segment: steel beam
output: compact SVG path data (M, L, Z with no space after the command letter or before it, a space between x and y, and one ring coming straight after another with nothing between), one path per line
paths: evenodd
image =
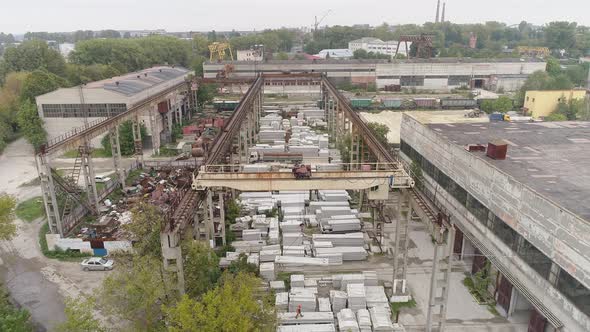
M36 163L41 185L42 196L50 230L54 234L60 234L63 238L64 232L62 225L56 193L55 186L53 182L51 167L45 155L40 154L36 154Z
M114 126L116 127L111 128L109 135L110 137L111 149L113 161L114 169L118 176L121 187L125 187L125 171L121 163L121 155L119 135L119 131L118 126Z
M84 182L86 187L86 191L88 199L90 205L95 207L96 211L100 211L99 206L99 202L97 190L96 185L96 181L94 167L92 160L91 153L91 149L88 145L84 145L79 148L79 155L81 159L82 169L82 173L84 177Z

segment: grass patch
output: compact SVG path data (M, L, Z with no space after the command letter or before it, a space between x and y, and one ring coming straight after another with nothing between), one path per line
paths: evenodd
M151 157L171 157L178 156L179 154L178 150L170 148L165 147L161 147L159 151L159 153L151 155L153 156Z
M277 275L276 280L280 280L284 281L286 289L290 289L291 288L290 283L291 275L294 273L290 272L278 272Z
M413 298L406 302L400 302L390 303L390 305L392 312L392 316L394 320L395 318L398 313L403 308L415 308L417 304L415 300Z
M40 247L42 252L45 257L53 259L57 259L61 261L79 261L80 258L91 257L92 255L85 253L75 251L58 249L54 250L49 250L47 242L45 235L50 233L48 224L46 222L41 228L39 232L39 241Z
M45 216L45 212L42 197L38 196L19 203L15 211L18 218L30 222L39 218Z
M91 156L95 158L104 158L111 157L111 152L106 150L103 148L93 148L92 151ZM62 156L64 158L77 158L78 156L78 150L74 149L75 150L70 150L65 152Z
M127 186L131 186L133 183L133 182L137 180L143 171L142 169L136 169L129 172L126 178L126 184Z

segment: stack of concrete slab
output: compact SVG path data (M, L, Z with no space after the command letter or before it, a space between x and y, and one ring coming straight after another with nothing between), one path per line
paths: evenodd
M276 244L278 245L267 246L263 247L260 252L259 254L260 260L260 262L274 262L276 258L276 257L281 256L282 252L281 251L280 245Z
M275 295L275 307L278 313L279 312L286 312L288 311L289 297L289 293L287 292L277 292Z
M364 241L364 234L361 232L354 232L356 233L334 234L312 234L312 241L320 241L331 242L332 246L336 247L343 246L349 246L347 247L355 246L364 247L365 242Z
M324 258L328 260L329 265L334 266L338 265L342 265L344 260L343 259L343 254L341 253L322 253L314 252L314 257L320 258Z
M274 263L287 267L292 267L313 266L329 266L329 262L327 258L302 257L288 256L283 255L276 258Z
M348 297L346 292L342 291L334 290L330 290L330 299L332 307L333 312L338 312L345 308L346 308L347 302Z
M285 245L286 243L284 240L283 245L284 243L283 250L283 255L285 256L300 257L305 257L305 246L302 245L298 246L293 246Z
M259 269L260 275L264 280L269 281L273 281L276 279L275 268L275 263L271 262L263 262L265 263L261 263Z
M284 221L280 223L280 227L283 232L301 232L301 226L303 223L303 221L298 219L289 219L291 220Z
M272 245L277 244L279 244L280 240L279 223L278 218L270 218L268 236L268 243Z
M266 241L264 240L260 240L258 241L236 241L232 242L232 245L238 253L243 253L260 252L261 249L266 245Z
M346 274L336 274L332 276L332 280L334 288L339 288L346 291L348 284L362 284L366 286L377 286L378 284L377 275L376 271L363 271L362 273Z
M263 235L263 231L259 229L246 229L242 231L242 239L245 241L258 241L262 240Z
M343 206L327 207L324 206L319 208L316 212L317 217L321 220L326 219L328 219L333 216L352 215L354 214L351 208L347 206Z
M301 287L295 290L291 289L289 296L289 312L295 312L300 304L301 306L301 312L313 312L317 310L317 305L316 294L313 290L307 289Z
M338 325L340 331L355 332L359 332L359 326L354 313L351 309L343 309L337 313Z
M372 332L372 325L369 311L366 309L361 309L357 311L357 321L359 326L360 332Z
M336 332L335 324L306 324L304 325L280 325L277 330L277 332Z
M285 282L282 280L278 280L274 281L270 281L269 283L270 289L275 291L278 292L284 292L286 289Z
M367 307L367 302L365 288L364 284L347 284L348 305L348 309L349 308L353 310L366 309Z
M247 263L250 264L252 264L258 267L260 262L260 255L256 253L251 253L253 254L248 255L247 259Z
M282 241L283 246L299 246L303 245L304 235L299 231L300 232L283 233L283 243Z
M394 331L394 327L391 321L390 317L391 313L389 310L379 307L375 307L369 309L370 314L374 332L390 332Z
M387 297L383 286L365 286L366 299L366 303L368 308L376 307L389 308L389 302Z
M290 145L289 148L289 152L292 153L302 154L303 157L317 157L319 154L319 146L309 145L302 145L298 146Z
M319 311L322 312L332 312L330 301L330 299L328 298L318 298L318 303Z
M290 283L291 287L305 287L305 279L304 275L296 274L294 274L290 276Z
M320 220L321 230L324 233L334 233L355 232L361 230L361 220L351 215L350 217L338 216L333 216L328 219Z
M334 324L334 318L332 312L304 312L302 309L302 315L298 317L296 312L284 312L278 313L277 318L279 323L283 325L291 325L296 324L300 325L315 324Z
M319 194L320 199L323 201L346 201L350 200L350 196L346 190L320 190L318 194Z
M335 247L331 248L314 248L314 257L328 257L332 255L338 255L338 254L342 255L342 261L357 261L366 260L368 256L367 251L362 247Z
M267 218L266 215L255 215L252 222L251 226L253 229L257 229L260 230L264 232L268 232L271 221L271 218Z
M364 281L365 286L378 286L378 281L377 272L375 271L363 271L362 273Z
M341 171L343 169L341 164L333 163L320 163L315 165L316 170L319 172L337 171Z
M260 143L274 143L274 141L276 141L280 140L284 142L285 138L285 130L277 130L277 129L273 127L272 129L266 130L260 130L258 134L258 139Z

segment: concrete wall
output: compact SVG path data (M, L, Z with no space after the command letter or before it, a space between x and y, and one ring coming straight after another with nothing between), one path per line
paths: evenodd
M590 223L581 219L553 203L476 156L468 153L464 148L453 144L434 131L424 126L407 115L403 116L400 137L472 195L553 261L587 287L590 283ZM424 174L428 189L437 192L437 199L451 212L453 220L464 233L479 240L513 275L553 313L565 324L566 331L590 331L590 318L583 313L522 260L484 225L468 212L466 208Z

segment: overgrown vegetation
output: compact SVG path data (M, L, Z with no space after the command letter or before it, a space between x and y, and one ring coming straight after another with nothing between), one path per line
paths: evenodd
M0 194L0 240L9 240L16 235L17 228L14 222L15 210L16 204L16 200L11 196L7 194Z
M392 317L395 321L395 318L400 311L404 308L415 308L417 304L415 300L413 298L406 302L398 302L390 303L390 305L392 313Z
M16 216L21 219L30 222L39 218L45 215L45 212L42 197L34 197L19 203L16 208Z
M133 131L132 127L133 125L131 121L127 121L122 123L119 127L119 143L121 155L125 156L129 156L134 154L135 150L135 145L133 135ZM109 133L102 138L101 143L104 152L107 157L109 157L112 155L112 151ZM147 131L144 125L140 124L141 137L145 137L147 135Z
M386 125L374 122L369 122L367 125L375 135L376 137L382 145L387 147L389 144L387 138L387 136L390 130Z
M76 261L81 258L90 257L91 255L87 253L83 253L78 251L68 250L64 250L57 248L53 248L49 249L47 243L46 234L50 234L49 226L46 222L41 228L39 232L39 243L41 251L46 258L56 259L66 261Z
M494 302L494 298L489 291L489 287L492 283L491 274L491 263L488 261L478 272L471 276L467 276L463 281L463 284L467 287L469 291L474 297L479 304L486 304Z
M484 100L481 105L481 110L489 114L496 112L505 113L513 110L513 100L506 96L502 96L497 99L493 100Z
M0 284L0 331L21 332L31 332L35 330L31 320L30 315L27 310L17 308L11 303L8 292L5 290L4 285Z

